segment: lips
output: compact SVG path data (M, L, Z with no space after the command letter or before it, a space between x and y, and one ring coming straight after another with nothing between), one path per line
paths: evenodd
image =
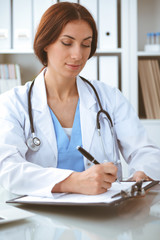
M74 64L66 63L67 67L72 68L70 69L75 69L75 70L80 68L81 66L81 64Z

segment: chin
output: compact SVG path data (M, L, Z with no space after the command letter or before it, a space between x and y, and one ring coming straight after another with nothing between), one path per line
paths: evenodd
M68 78L76 78L77 76L78 74L79 76L80 71L76 72L75 70L75 72L71 72L67 74L65 74L65 77Z

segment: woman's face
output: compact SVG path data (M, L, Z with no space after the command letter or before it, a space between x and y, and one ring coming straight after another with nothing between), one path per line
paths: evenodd
M85 65L87 60L88 60L91 50L92 37L93 33L91 28L88 23L83 20L77 20L70 22L65 26L57 40L53 43L49 45L45 48L46 53L47 51L48 63L48 69L51 70L52 74L56 77L70 78L74 78L78 75Z

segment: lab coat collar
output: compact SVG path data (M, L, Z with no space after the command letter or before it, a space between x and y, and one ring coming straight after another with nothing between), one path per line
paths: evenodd
M84 108L90 109L96 104L96 100L95 99L91 93L91 91L94 95L93 91L90 86L86 83L78 76L77 79L77 86L80 100L82 105L86 107Z
M32 91L31 97L32 103L32 109L35 110L39 111L43 111L46 106L48 106L47 103L47 99L45 83L44 76L46 69L45 69L36 77Z
M94 93L91 87L86 83L79 77L77 77L77 85L80 101L80 111L81 125L82 139L83 147L88 151L90 151L91 144L93 139L94 131L95 133L96 123L97 110L96 108L97 104Z
M47 102L47 97L45 83L44 77L45 71L45 69L36 77L32 91L31 97L32 105L32 110L33 120L35 115L36 117L36 124L34 124L34 126L36 125L37 129L39 129L43 134L43 141L48 141L51 148L52 148L54 154L55 159L57 159L57 148L56 137L52 120Z

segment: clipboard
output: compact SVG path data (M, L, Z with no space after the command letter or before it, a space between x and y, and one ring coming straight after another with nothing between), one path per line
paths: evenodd
M59 194L58 193L59 197L53 198L40 197L24 195L10 200L6 201L6 203L13 203L24 204L37 205L68 206L111 206L118 205L129 199L140 197L144 197L149 190L153 187L159 183L159 181L150 181L146 182L142 180L135 183L133 182L121 182L120 187L121 183L123 186L123 190L114 192L113 188L117 187L118 182L113 184L111 189L110 189L105 193L97 195L87 195L79 194L65 193Z

